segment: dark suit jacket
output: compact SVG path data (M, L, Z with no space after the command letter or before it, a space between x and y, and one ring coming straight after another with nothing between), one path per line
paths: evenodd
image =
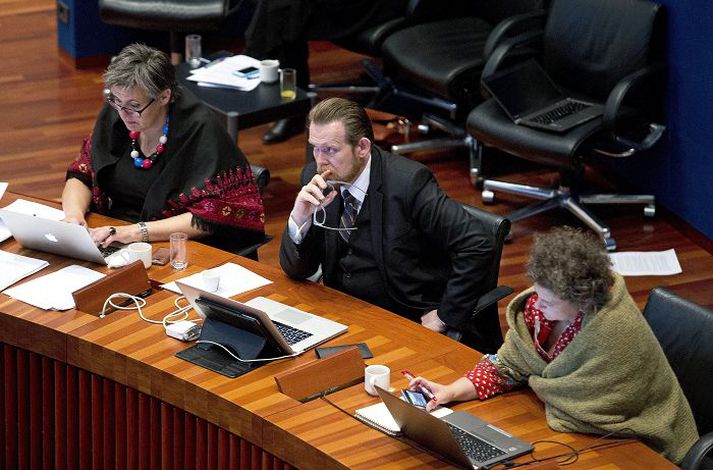
M492 260L492 243L480 221L466 212L459 203L448 198L438 186L430 170L421 164L386 152L372 145L370 182L367 200L371 219L373 252L386 293L398 304L427 311L438 307L439 318L450 326L456 327L469 318L478 296L482 293L478 287ZM333 285L335 276L339 275L337 263L338 233L312 226L300 245L293 243L286 229L282 239L280 251L280 262L283 269L291 278L304 279L313 275L322 264L325 286ZM340 210L336 202L326 208L327 225L337 226ZM302 183L307 184L317 171L313 161L305 167L302 174Z

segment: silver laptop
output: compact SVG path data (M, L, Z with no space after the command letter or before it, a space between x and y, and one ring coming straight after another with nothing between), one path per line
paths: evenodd
M385 390L376 386L377 392L405 436L463 467L476 469L491 466L497 463L504 462L532 451L531 445L480 419L469 413L456 411L440 419L421 409L409 404Z
M560 91L537 61L532 58L522 63L482 79L482 84L494 98L515 124L558 132L564 132L576 126L601 116L604 110L602 105L576 99L566 96Z
M348 326L311 314L263 297L258 297L247 302L243 303L176 281L181 292L200 316L205 319L211 314L204 309L214 306L216 310L223 310L224 312L249 316L259 321L268 334L277 342L281 350L288 354L299 353L348 331Z
M7 227L17 242L23 247L102 264L107 264L106 258L121 247L116 246L101 250L94 242L86 227L77 224L43 218L28 214L14 212L9 210L0 209L0 216Z

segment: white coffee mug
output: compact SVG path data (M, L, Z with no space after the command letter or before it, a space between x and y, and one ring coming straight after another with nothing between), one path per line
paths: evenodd
M388 391L390 388L390 370L387 366L381 365L370 365L365 368L365 389L367 393L373 396L379 395L374 387L377 386Z
M277 81L279 77L279 61L277 60L268 59L260 61L258 68L259 70L259 75L261 82L266 83L273 83Z
M202 272L202 277L203 287L206 291L211 292L215 292L219 289L220 279L220 272L216 269L210 269Z
M142 261L143 265L147 270L152 264L152 245L144 242L136 242L130 244L125 248L121 250L120 255L126 262L128 264L138 260Z

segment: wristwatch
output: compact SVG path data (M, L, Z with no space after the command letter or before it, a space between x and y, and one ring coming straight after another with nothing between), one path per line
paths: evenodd
M141 241L144 242L149 242L149 233L148 228L145 222L141 221L140 220L137 224L141 233Z

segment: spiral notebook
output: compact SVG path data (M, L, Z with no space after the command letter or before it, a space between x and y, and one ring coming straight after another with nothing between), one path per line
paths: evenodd
M392 436L397 436L401 434L400 428L382 401L378 403L362 408L355 411L356 418L368 425Z
M401 435L400 427L396 422L383 401L363 408L355 410L355 417L366 424L392 436L397 436ZM444 407L439 407L432 411L430 415L441 418L453 412L451 409Z

